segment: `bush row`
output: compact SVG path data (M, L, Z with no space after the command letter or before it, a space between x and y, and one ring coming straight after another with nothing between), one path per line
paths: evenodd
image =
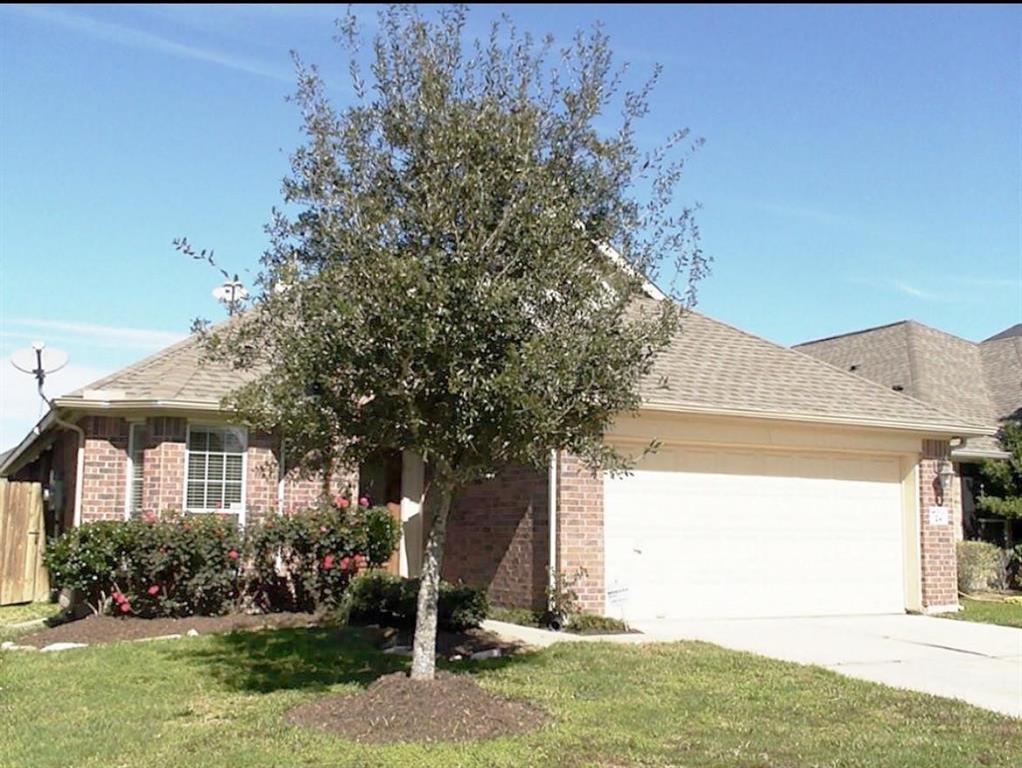
M86 523L50 543L44 558L55 588L71 590L98 612L112 612L147 617L163 616L214 615L247 606L266 611L281 610L309 611L337 606L352 578L361 571L385 563L397 547L400 527L386 508L351 505L347 499L287 516L274 516L247 526L242 534L231 521L215 514L180 516Z

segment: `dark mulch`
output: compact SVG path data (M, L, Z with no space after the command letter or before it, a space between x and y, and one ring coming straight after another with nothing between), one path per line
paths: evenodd
M452 659L459 657L466 659L476 652L499 648L503 657L524 649L525 645L517 641L505 639L491 632L478 628L471 628L457 632L438 630L436 640L437 655ZM382 629L381 633L383 638L380 644L383 648L390 645L412 646L413 632L409 630L394 630Z
M269 628L307 627L316 624L317 619L313 615L301 613L276 613L263 615L234 614L222 616L204 616L176 619L163 618L155 619L145 619L133 617L92 616L51 627L17 638L18 645L29 645L41 648L52 643L63 642L86 643L90 645L157 637L174 634L184 634L193 629L202 634L220 633L243 629L251 630Z
M290 724L323 730L365 744L409 742L466 742L520 734L539 728L549 719L547 714L527 702L506 699L488 692L466 675L438 672L435 681L413 681L404 673L395 673L380 678L363 691L350 695L326 697L294 708L284 716Z

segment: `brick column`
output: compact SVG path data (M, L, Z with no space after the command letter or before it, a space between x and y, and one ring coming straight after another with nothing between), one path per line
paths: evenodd
M949 455L950 451L949 443L945 441L924 440L919 466L921 572L922 580L922 602L925 613L936 613L958 610L956 543L956 521L961 521L961 499L959 493L955 490L958 484L954 481L943 494L940 489L939 468L941 460L950 461ZM950 511L948 523L944 525L930 525L929 508L937 505L948 507Z
M82 426L85 431L83 486L82 501L82 523L100 520L122 520L124 516L124 496L126 477L127 424L123 419L103 416L92 416L83 420Z
M143 511L155 513L172 510L181 510L183 506L185 463L186 452L185 445L187 421L182 418L158 417L148 419L146 425L146 447L144 451L143 490Z
M586 574L574 585L574 591L578 594L580 606L585 612L600 614L604 612L605 589L604 584L604 523L603 510L604 490L603 473L589 471L578 458L561 453L558 462L557 515L557 569L570 579L582 568Z

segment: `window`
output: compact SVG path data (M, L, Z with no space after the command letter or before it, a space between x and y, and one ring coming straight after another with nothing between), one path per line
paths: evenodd
M142 421L129 424L129 434L127 454L125 508L125 517L129 518L139 515L142 510L144 471L144 441L145 425Z
M243 428L202 426L189 425L187 440L187 468L185 486L185 509L190 512L213 512L221 510L240 513L244 511L245 489L245 453L247 445L247 434Z

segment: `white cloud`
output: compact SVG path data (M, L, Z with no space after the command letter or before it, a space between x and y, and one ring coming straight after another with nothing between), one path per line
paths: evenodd
M186 337L187 333L179 332L132 328L71 321L63 321L32 318L13 318L4 321L4 330L0 332L0 338L25 340L26 342L40 337L45 341L59 341L105 347L130 347L144 349L154 349L170 345ZM12 330L12 325L18 329Z
M184 44L134 27L99 20L86 16L70 13L54 7L12 6L12 10L28 17L62 26L88 35L95 38L130 47L159 52L181 58L200 61L259 76L290 83L294 82L294 77L291 73L248 57Z

